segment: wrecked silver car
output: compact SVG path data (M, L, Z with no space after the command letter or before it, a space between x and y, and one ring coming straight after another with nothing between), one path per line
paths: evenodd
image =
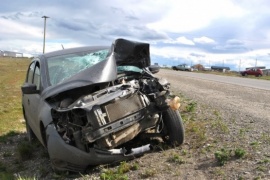
M164 78L157 78L153 74L159 72L159 67L150 64L149 44L145 43L129 41L124 39L116 39L110 47L96 46L67 49L44 54L34 59L29 66L25 83L21 86L23 112L26 123L28 137L30 141L36 138L47 148L53 168L57 170L64 170L81 172L92 166L128 160L141 155L152 149L150 144L129 143L137 138L154 137L161 137L164 141L174 145L181 145L184 140L184 129L178 109L180 105L179 98L170 94L170 85Z

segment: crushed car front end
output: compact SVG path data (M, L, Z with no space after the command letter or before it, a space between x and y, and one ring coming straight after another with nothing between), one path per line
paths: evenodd
M146 152L152 149L151 145L146 143L129 143L138 137L145 135L164 137L169 134L170 128L164 127L164 122L163 114L171 108L176 110L179 106L178 98L170 99L170 84L164 78L156 78L151 72L149 67L150 63L149 44L133 42L121 39L118 39L112 46L105 59L84 70L61 81L57 79L59 74L53 74L52 77L55 77L54 85L45 90L42 95L46 102L50 107L50 121L46 123L46 144L53 167L58 170L80 171L84 171L87 167L92 166L128 160L141 155ZM181 118L178 113L173 118ZM100 55L98 50L94 55ZM157 69L153 68L153 72L157 72ZM183 140L179 140L180 145ZM104 57L104 51L102 51Z
M56 168L61 169L80 171L91 165L105 164L130 159L138 156L151 149L151 145L147 144L138 146L120 146L133 139L138 135L157 128L157 125L160 120L160 113L168 108L168 104L165 97L169 93L168 89L169 85L168 83L161 85L158 79L153 78L149 80L144 79L134 80L106 88L88 95L83 96L71 104L67 106L68 98L61 101L60 106L51 110L53 121L47 128L47 145L52 163Z

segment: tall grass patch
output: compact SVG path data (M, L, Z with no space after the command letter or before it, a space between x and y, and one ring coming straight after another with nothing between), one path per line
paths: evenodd
M31 59L25 58L12 58L0 57L0 70L1 74L0 79L0 120L1 118L0 125L0 136L6 134L10 131L25 131L25 126L22 120L23 118L21 104L21 90L20 88L23 83L25 79L27 69Z

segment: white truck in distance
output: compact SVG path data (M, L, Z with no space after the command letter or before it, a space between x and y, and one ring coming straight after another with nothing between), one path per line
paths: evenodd
M181 65L173 66L172 65L172 69L175 70L188 71L193 71L193 68L188 65L184 64Z

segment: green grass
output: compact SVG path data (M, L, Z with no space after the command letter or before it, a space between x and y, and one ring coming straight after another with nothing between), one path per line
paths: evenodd
M134 171L139 169L139 165L135 163L135 164L128 163L124 161L123 163L122 161L116 170L110 169L103 169L103 171L100 175L100 179L105 180L127 180L128 178L129 177L125 174L131 171Z
M20 161L24 161L30 159L33 154L33 147L30 143L30 142L23 141L19 143L17 147L18 160Z
M255 142L251 142L250 145L254 150L259 148L259 147L261 143L257 141L253 141Z
M168 159L168 162L171 162L177 164L182 164L186 163L184 159L178 154L176 153L172 153Z
M234 154L235 152L235 157L239 159L239 158L243 158L246 154L246 151L244 149L238 148L236 150L235 148Z
M230 158L231 154L231 150L230 150L223 148L219 150L214 153L216 159L219 165L223 166Z
M18 180L38 180L38 178L36 177L27 177L26 175L26 177L18 175L19 176L15 179Z
M7 168L6 167L1 161L0 163L0 172L5 172Z
M7 180L13 180L14 178L13 174L8 171L6 165L0 161L0 179Z
M258 162L258 164L265 164L270 163L270 159L266 158Z
M12 130L9 131L9 132L1 136L0 137L0 142L6 142L10 136L11 137L18 135L19 133ZM0 123L1 125L1 120Z
M181 98L181 105L179 110L184 123L185 129L185 136L190 142L191 147L195 148L195 149L203 146L205 143L207 139L207 133L206 135L207 130L206 127L208 123L209 122L204 121L198 117L196 113L197 109L197 102L195 102L189 99L187 99L183 96L181 94L179 95Z
M241 148L237 148L233 150L228 148L221 148L221 149L216 151L214 154L218 164L221 166L222 166L229 161L233 159L233 153L231 152L234 152L234 158L239 159L241 159L245 157L246 153L246 151L245 150Z
M7 180L14 180L15 179L13 175L13 174L6 172L0 172L0 179Z
M270 144L270 134L268 133L262 133L262 136L261 134L260 140L267 144Z
M197 103L195 102L190 102L186 107L186 111L189 112L194 112L196 108Z
M1 118L0 125L0 137L4 135L9 133L11 130L15 132L20 132L25 131L25 126L22 121L23 117L22 115L21 100L21 90L20 88L24 81L26 74L27 69L30 62L30 60L25 58L6 58L0 57L0 70L1 74L0 79L0 120Z
M157 175L157 171L154 169L148 169L144 171L145 172L140 173L140 177L144 179L151 178L149 177L154 177L155 175L156 173Z

